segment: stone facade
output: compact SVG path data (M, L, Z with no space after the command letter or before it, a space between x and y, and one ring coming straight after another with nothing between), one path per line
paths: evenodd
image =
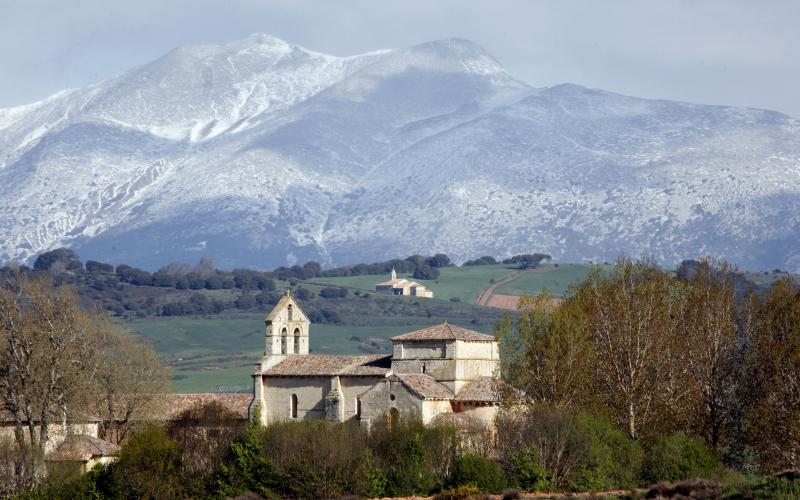
M460 414L461 420L470 419L488 426L492 422L500 401L499 361L498 346L495 337L445 323L394 337L392 355L328 356L308 354L308 345L310 322L288 291L266 319L266 353L253 375L254 389L253 407L258 404L263 425L282 420L325 419L336 422L357 421L365 426L394 413L417 413L426 424L443 415ZM287 349L287 345L299 345L299 349Z

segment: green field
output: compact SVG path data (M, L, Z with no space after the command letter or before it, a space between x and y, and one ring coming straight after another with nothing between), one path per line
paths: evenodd
M474 302L483 290L491 285L492 280L498 281L516 272L516 268L512 265L498 264L494 265L440 268L440 277L436 280L415 280L410 274L397 274L400 277L419 282L434 292L434 299L448 300L455 297L464 302ZM321 284L328 284L332 286L344 286L367 291L373 291L376 284L388 279L388 276L367 275L361 276L326 278L316 278L308 281L308 283Z
M495 289L495 294L512 295L536 294L545 289L552 295L558 297L564 296L571 285L585 279L596 266L576 264L563 264L546 270L523 273L516 279ZM600 268L604 270L610 270L612 266L601 264Z
M251 373L264 351L264 315L232 315L218 318L151 318L125 323L128 328L148 339L172 368L173 382L172 390L176 392L230 392L251 390ZM390 352L389 337L442 322L448 318L436 317L420 317L394 316L386 318L373 318L373 326L349 326L312 324L310 334L310 348L313 353L324 354L363 354L371 352ZM462 326L479 331L490 332L493 323L473 324L466 320Z
M513 265L498 265L442 268L439 280L418 280L434 292L436 299L374 295L327 301L318 297L306 303L311 308L335 307L342 314L343 324L312 324L310 346L312 352L323 354L360 354L390 351L389 337L448 320L474 330L489 332L503 311L472 304L482 291L495 282L519 272ZM149 340L173 369L173 391L182 392L248 391L252 385L250 375L264 351L264 317L267 312L257 313L234 313L207 318L178 318L152 317L126 322L127 327ZM567 264L543 271L522 273L519 278L497 289L496 293L514 295L537 292L545 287L554 295L562 295L572 283L586 277L592 266ZM375 285L388 277L371 275L365 276L313 279L299 284L316 293L323 286L343 286L358 290L373 291ZM289 283L277 283L279 289L286 287ZM461 303L451 303L450 298L458 298Z

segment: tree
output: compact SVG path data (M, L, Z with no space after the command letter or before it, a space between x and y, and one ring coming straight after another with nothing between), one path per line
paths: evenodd
M22 447L27 441L40 455L50 438L51 423L65 423L82 408L82 404L97 368L97 328L91 317L80 309L77 296L72 289L66 286L55 288L49 278L40 278L33 280L20 277L7 288L0 289L0 344L2 348L0 362L0 396L6 408L13 413L15 420L15 438Z
M445 254L440 253L433 256L426 260L426 264L431 267L436 268L451 266L452 264L450 258Z
M578 290L573 300L578 302L586 317L587 334L595 350L595 379L602 404L615 423L635 439L644 433L676 425L673 416L685 411L687 401L686 372L679 348L685 343L678 335L679 325L685 309L686 295L681 282L675 280L651 263L620 259L611 276L605 277L596 269Z
M745 373L742 399L745 404L746 430L754 447L760 452L763 469L775 470L800 466L800 295L789 277L779 279L764 299L754 296L750 298L754 319L745 325L749 346L745 359Z
M686 427L703 437L711 448L716 451L733 423L734 398L738 353L738 322L733 273L725 262L715 270L708 261L699 262L688 280L688 293L685 312L681 323L685 364L688 369L687 383L696 413L687 415L691 420Z
M551 296L545 290L536 296L522 296L518 308L520 314L513 331L500 332L503 371L507 381L527 394L532 400L549 404L555 407L576 407L587 402L591 389L590 384L594 350L586 335L585 319L581 310L573 301L556 308Z
M83 265L76 254L72 250L65 248L59 248L54 250L40 254L34 263L34 269L42 271L51 271L56 264L61 264L64 270L74 271L82 269Z
M118 407L110 407L111 402L126 405L122 414L132 415L153 393L163 391L166 377L155 353L149 345L128 335L122 335L109 319L98 312L86 312L81 309L76 293L68 286L55 287L49 278L28 279L19 277L0 290L0 403L15 416L15 437L19 445L30 443L39 458L51 435L51 427L54 423L65 424L85 418L85 412L101 412L110 421L119 421Z
M158 355L149 343L121 330L112 321L100 317L100 342L98 348L98 368L94 377L92 390L95 413L102 421L101 435L103 439L119 444L126 438L137 423L148 419L160 409L157 394L168 392L169 386L169 372L160 361Z
M429 280L433 280L438 279L439 275L439 268L431 267L427 265L423 265L423 266L416 268L413 274L413 279Z

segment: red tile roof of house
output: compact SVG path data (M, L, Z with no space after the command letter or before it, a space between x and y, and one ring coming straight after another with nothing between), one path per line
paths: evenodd
M453 393L446 387L427 374L396 374L395 376L408 388L422 398L428 400L448 400L453 397Z
M453 399L456 402L471 402L500 403L503 390L510 390L509 386L499 379L491 377L481 377L463 387Z
M441 340L456 340L476 342L493 342L497 340L493 335L489 335L459 327L446 322L440 325L436 325L397 336L391 337L391 341L418 341Z
M276 365L263 371L261 375L274 376L385 376L390 372L391 356L387 355L298 355L294 356L290 355Z
M45 458L49 461L87 461L94 457L100 457L115 456L119 453L120 449L118 445L87 435L81 434L79 435L68 435L64 441L52 452Z

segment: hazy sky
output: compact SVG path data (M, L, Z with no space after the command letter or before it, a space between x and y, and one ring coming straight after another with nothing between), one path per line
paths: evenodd
M348 55L374 49L400 47L446 37L473 39L498 59L512 75L538 87L567 82L638 96L774 109L800 118L800 0L651 1L647 0L528 1L408 0L385 1L217 0L70 0L66 1L0 0L0 108L41 99L63 88L87 85L147 62L180 45L223 42L261 31L321 52Z

